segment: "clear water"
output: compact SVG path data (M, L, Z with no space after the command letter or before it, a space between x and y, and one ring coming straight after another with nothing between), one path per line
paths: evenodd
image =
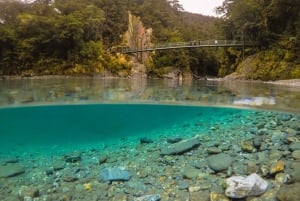
M24 152L31 152L49 154L56 154L78 149L90 149L96 147L103 147L110 144L138 143L140 137L147 137L157 139L167 136L180 136L186 138L200 133L210 133L212 128L216 125L224 130L238 127L251 118L255 119L255 109L263 110L286 111L296 113L300 112L300 88L252 82L195 81L183 82L168 80L126 79L80 78L54 78L52 79L16 79L0 81L0 156L17 155Z

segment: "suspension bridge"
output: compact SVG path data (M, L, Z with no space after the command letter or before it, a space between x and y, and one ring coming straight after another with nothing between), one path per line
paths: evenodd
M149 45L145 45L141 44L140 46L135 48L127 47L120 47L114 48L114 51L125 54L130 54L134 53L147 52L162 50L178 49L189 48L194 48L215 47L242 47L244 50L245 46L252 46L255 44L249 43L244 42L246 41L232 40L207 40L203 41L199 40L193 40L195 41L182 42L178 42L174 43L174 42L165 43Z

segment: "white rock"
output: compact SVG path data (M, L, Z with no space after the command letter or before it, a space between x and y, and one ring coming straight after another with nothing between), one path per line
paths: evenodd
M226 190L225 192L226 196L230 197L231 198L243 198L249 196L255 196L263 194L267 189L268 187L268 182L264 180L258 175L254 173L254 174L249 175L248 177L236 176L231 177L226 180L227 185L228 185Z

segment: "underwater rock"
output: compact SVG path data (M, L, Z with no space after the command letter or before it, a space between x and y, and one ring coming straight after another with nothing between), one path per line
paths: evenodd
M209 156L208 159L208 164L210 168L217 172L224 170L225 170L229 167L230 167L233 161L232 157L227 154L223 153L219 153L221 154L213 155Z
M182 138L180 137L169 137L171 138L167 138L167 142L171 144L172 144L182 141Z
M246 152L250 152L250 153L255 151L255 149L254 145L253 140L244 140L242 141L241 142L241 147L242 151Z
M298 168L295 169L290 173L291 177L291 182L293 183L300 182L300 169Z
M159 201L161 198L159 194L154 194L156 195L147 195L137 198L134 199L134 201Z
M190 150L196 147L200 144L200 140L199 140L198 136L196 136L190 139L184 140L161 148L161 155L168 155L181 154Z
M276 162L277 163L272 164L269 172L271 174L277 173L285 169L284 168L285 165L283 160L280 160Z
M289 149L293 151L298 150L300 150L300 142L298 141L296 142L294 142L290 144Z
M277 115L277 119L281 121L289 121L292 117L292 115L291 114L281 113Z
M222 150L216 147L211 147L207 148L207 150L208 154L218 154L222 152Z
M184 169L183 172L183 176L184 178L192 180L192 179L196 179L198 176L199 175L200 175L202 171L198 169L190 167L188 167Z
M210 195L210 201L231 201L223 194L215 192L211 192Z
M35 198L39 196L39 189L37 187L31 186L23 186L19 189L18 193L18 197L19 195L20 200L26 200L24 199L28 197L31 198Z
M64 169L65 165L65 162L61 160L57 160L53 162L53 170L56 171Z
M178 189L180 190L184 190L189 188L189 183L185 181L179 181L178 184Z
M300 150L296 150L292 152L292 157L297 160L300 160Z
M73 152L75 153L71 153L64 156L64 160L69 163L75 163L80 161L81 159L81 153L79 152Z
M104 163L108 160L108 156L106 155L102 156L99 158L99 165L103 164Z
M24 173L25 171L24 167L21 166L17 164L9 164L5 165L1 165L0 168L0 178L3 177L11 177L19 175Z
M130 179L131 175L129 172L120 167L114 167L110 168L106 168L102 170L101 169L100 175L102 180L105 181L128 181Z
M140 137L140 143L143 144L149 144L155 142L151 139L146 137L142 137L141 139Z
M288 185L285 184L281 185L281 186L278 192L277 191L277 196L276 196L279 201L299 201L300 199L300 190L299 192L300 187L300 183L297 183Z
M258 175L254 173L254 174L249 175L248 177L236 176L231 177L225 180L228 186L225 191L226 196L230 197L231 198L244 198L250 196L257 196L262 194L267 190L268 186L268 182L264 180Z

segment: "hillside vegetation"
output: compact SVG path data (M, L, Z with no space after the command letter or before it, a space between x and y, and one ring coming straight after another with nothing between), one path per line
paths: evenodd
M128 29L128 13L140 19L145 29L151 29L151 43L173 42L216 39L234 39L257 43L256 47L246 49L244 62L241 48L206 48L184 49L152 52L146 64L146 74L159 77L163 74L173 70L184 72L191 72L195 77L210 76L225 76L233 72L238 72L243 78L254 79L274 79L299 78L300 48L299 42L300 36L300 0L225 0L223 5L217 9L221 17L216 18L184 12L178 0L75 0L71 1L59 0L38 0L27 3L15 0L1 0L0 5L0 74L5 75L26 75L24 76L59 74L90 74L107 73L120 76L128 76L131 72L131 57L111 51L113 47L124 45L124 35ZM136 38L137 44L140 39Z

